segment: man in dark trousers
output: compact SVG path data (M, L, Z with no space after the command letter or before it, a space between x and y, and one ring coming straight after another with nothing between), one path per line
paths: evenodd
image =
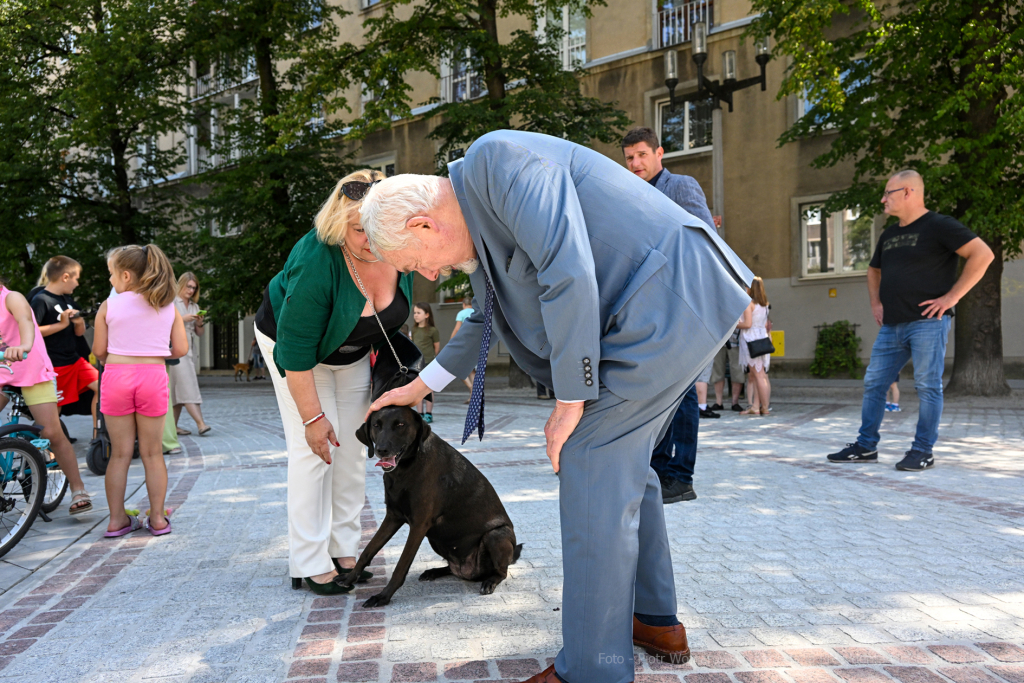
M885 213L898 219L899 223L886 228L879 239L867 273L868 290L874 318L881 328L873 346L869 366L865 374L861 429L857 441L826 457L829 461L839 463L877 462L880 425L884 415L886 392L904 365L912 359L915 385L920 402L916 434L910 449L895 466L897 470L921 471L934 465L933 449L943 408L943 376L945 354L953 307L981 279L995 255L985 242L957 220L928 210L925 206L923 179L917 171L905 170L889 178L881 199ZM957 276L959 257L964 259L963 271Z
M664 504L692 500L697 497L693 487L693 482L698 436L698 424L701 416L714 417L718 415L699 405L696 387L692 385L686 392L666 434L654 450L651 464L661 480ZM629 131L621 143L628 170L649 183L691 214L713 227L714 223L701 188L693 177L673 174L662 166L663 149L655 132L651 128L641 127ZM697 380L707 382L711 373L711 366L703 370Z

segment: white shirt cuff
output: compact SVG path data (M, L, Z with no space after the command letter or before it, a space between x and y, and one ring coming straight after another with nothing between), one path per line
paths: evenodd
M440 365L436 359L429 364L419 373L419 377L427 386L433 392L440 392L456 377Z
M562 403L569 404L582 403L586 401L582 399L578 400L567 400L557 399L557 402Z

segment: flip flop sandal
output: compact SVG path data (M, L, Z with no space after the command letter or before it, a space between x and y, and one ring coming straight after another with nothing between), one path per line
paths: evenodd
M69 514L72 516L92 511L93 507L90 495L87 491L83 490L79 491L72 491L72 497L69 510ZM86 503L76 508L74 507L76 503Z
M191 431L186 429L180 428L176 428L176 431L178 435L190 435Z
M123 536L140 529L143 527L143 523L139 519L138 511L132 511L136 514L129 514L129 524L122 528L115 531L108 531L104 533L104 537L111 538Z
M159 536L169 534L172 530L171 523L169 519L167 519L167 527L158 530L149 525L149 519L147 519L145 523L145 528L154 536Z
M205 436L206 434L212 430L212 427L208 426L205 429L199 430L198 434L201 436Z

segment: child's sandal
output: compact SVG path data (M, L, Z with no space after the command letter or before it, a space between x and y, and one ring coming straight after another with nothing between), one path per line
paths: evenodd
M72 497L68 513L72 516L92 511L93 505L89 493L83 489L79 491L72 491Z

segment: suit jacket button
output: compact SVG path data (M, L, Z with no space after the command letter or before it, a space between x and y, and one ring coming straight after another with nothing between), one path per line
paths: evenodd
M591 367L588 363L588 365L585 365L584 368L585 372L589 372L591 371Z
M589 381L592 377L592 373L590 372L586 372L585 374L585 378Z
M593 382L592 379L587 379L585 383L586 383L587 386L592 386Z
M591 361L590 360L590 359L585 357L583 360L584 365L589 365Z

